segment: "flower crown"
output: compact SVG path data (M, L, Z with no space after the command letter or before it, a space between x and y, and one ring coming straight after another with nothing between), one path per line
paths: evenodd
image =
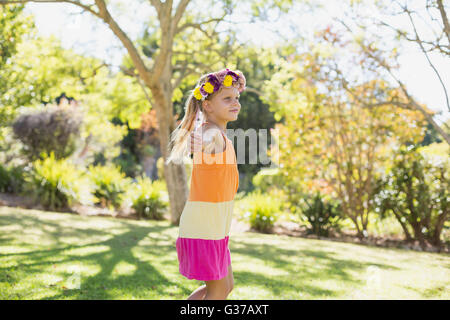
M225 76L222 82L218 79L220 78L214 74L209 74L206 82L202 86L197 86L194 90L194 97L198 100L203 100L209 95L213 93L218 91L221 87L221 86L228 87L232 86L233 82L239 82L241 76L227 68L225 71ZM240 88L240 92L244 90ZM245 84L245 78L244 81Z

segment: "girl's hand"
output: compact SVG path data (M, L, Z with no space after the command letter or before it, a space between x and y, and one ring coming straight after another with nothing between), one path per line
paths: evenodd
M190 152L192 153L202 151L202 136L198 130L195 130L191 133L190 138Z
M225 143L224 138L221 133L219 129L212 127L207 127L207 129L203 132L202 139L203 151L204 153L213 154L222 152L225 148Z

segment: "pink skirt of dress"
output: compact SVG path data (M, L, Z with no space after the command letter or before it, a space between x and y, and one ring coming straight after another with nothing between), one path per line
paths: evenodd
M179 271L181 274L189 279L194 279L203 281L218 280L227 276L228 272L228 267L231 263L231 258L228 244L229 236L227 236L223 239L217 240L202 239L186 238L178 237L176 241L176 247L179 264Z

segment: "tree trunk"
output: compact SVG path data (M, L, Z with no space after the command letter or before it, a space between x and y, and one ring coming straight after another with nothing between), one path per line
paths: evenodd
M444 224L446 220L447 212L443 212L438 218L438 220L436 223L432 240L432 243L438 247L441 248L442 244L442 242L440 238L440 235L442 231Z
M444 31L446 35L449 42L450 42L450 24L448 20L444 5L442 0L437 0L437 3L441 16L444 26Z
M369 212L365 212L364 208L361 208L361 215L362 231L365 238L368 237L368 225L369 221L368 216L369 216Z
M357 236L361 241L364 237L363 233L360 227L358 222L357 215L352 215L348 214L348 215L353 222L356 228L357 234Z
M404 232L407 241L411 241L413 240L411 235L408 229L406 224L402 222L401 217L402 216L398 213L393 209L392 210L397 220L400 224Z
M155 59L155 65L150 71L146 66L138 51L125 33L118 25L111 16L108 11L104 0L95 0L98 7L100 16L123 43L138 71L140 77L146 85L151 90L157 113L159 127L160 143L160 149L164 160L166 160L168 155L167 148L169 141L170 133L175 129L173 114L172 96L173 92L171 83L172 75L172 50L174 34L175 30L180 19L184 12L189 1L185 0L181 0L176 10L176 14L172 18L172 1L161 2L157 1L151 3L156 8L160 25L162 36L159 55ZM188 196L188 192L184 164L178 165L172 163L168 165L164 165L164 172L169 198L172 223L178 225L181 214Z
M172 95L171 88L167 87L168 82L170 85L170 80L166 81L162 80L158 83L156 83L151 86L152 93L157 111L157 115L159 126L160 150L164 160L164 175L169 196L171 219L172 224L179 225L179 220L188 196L188 192L187 181L184 163L180 164L175 164L172 162L167 166L165 162L168 156L168 149L170 134L175 128L174 118L173 114ZM166 68L161 78L170 78L170 68ZM166 83L166 87L162 85Z
M412 223L413 231L414 229L415 239L419 241L421 247L424 251L426 249L426 245L424 236L422 232L422 226L419 224L421 223Z

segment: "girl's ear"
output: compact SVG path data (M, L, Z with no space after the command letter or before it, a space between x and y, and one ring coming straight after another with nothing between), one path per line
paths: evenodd
M202 101L202 106L203 110L205 110L209 112L211 112L210 107L210 105L208 101L207 100L203 100L205 101Z

